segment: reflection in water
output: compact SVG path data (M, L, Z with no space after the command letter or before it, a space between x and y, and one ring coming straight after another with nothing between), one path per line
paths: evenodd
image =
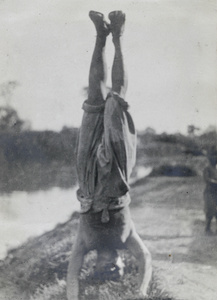
M29 238L43 233L54 228L56 224L64 222L71 216L72 212L79 209L79 203L76 197L76 188L64 190L59 188L54 188L48 191L39 191L34 193L20 192L15 192L8 194L0 195L0 259L4 258L8 249L18 246L24 242Z

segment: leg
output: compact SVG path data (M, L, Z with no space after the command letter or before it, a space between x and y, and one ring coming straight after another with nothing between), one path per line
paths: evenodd
M206 219L205 226L205 231L208 235L211 234L212 234L211 227L211 222L215 214L216 205L214 200L213 193L209 191L205 191L204 196L204 210Z
M109 14L109 18L111 22L110 26L113 37L113 41L115 49L115 53L113 65L112 70L112 90L117 93L122 97L124 97L126 92L127 86L127 81L126 72L124 68L123 56L122 51L122 35L124 30L125 18L125 14L124 14L120 11L114 11Z
M139 285L141 294L146 297L147 295L147 291L152 275L152 270L151 255L150 253L139 236L136 232L135 228L133 228L133 230L126 242L126 246L137 260L139 262L138 267L139 265Z
M215 233L217 234L217 213L215 214L216 224L216 229Z
M84 257L84 256L87 252L86 248L80 237L81 232L79 231L78 230L78 235L75 242L73 246L72 252L68 268L67 277L67 299L70 300L78 300L79 292L79 285L78 278L82 265Z
M211 233L211 227L210 229L211 225L212 217L211 215L207 213L206 216L206 220L205 231L208 235L209 234Z
M104 51L106 40L106 38L110 31L104 19L102 14L96 12L90 11L89 15L95 26L97 33L95 48L93 54L90 69L89 77L89 81L88 100L84 104L84 105L88 104L93 109L95 105L96 107L103 106L104 102L103 90L105 87L105 68ZM79 140L77 148L77 169L79 185L82 191L87 191L87 183L89 179L90 175L92 171L91 168L88 173L88 163L90 160L90 155L93 151L93 145L97 144L100 138L101 142L101 138L103 126L103 115L101 112L95 113L89 113L87 109L85 110L83 116L82 123L79 134ZM88 190L88 193L93 191ZM92 159L91 163L94 161Z
M104 16L100 13L92 11L90 11L89 15L95 26L97 33L96 41L91 63L89 75L89 81L88 102L91 104L100 104L104 99L105 88L106 70L104 52L106 42L106 38L110 31L108 25L104 20Z

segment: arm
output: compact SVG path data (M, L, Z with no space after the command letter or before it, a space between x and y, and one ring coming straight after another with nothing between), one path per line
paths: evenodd
M70 259L67 274L67 299L70 300L78 300L79 298L79 283L78 278L82 265L84 257L86 253L86 249L80 237L81 233L80 230L72 249L72 253Z
M152 275L152 262L151 255L149 251L139 236L136 232L135 228L133 228L133 230L126 242L126 246L137 260L138 264L139 278L139 289L143 297L147 297L147 293L151 279Z

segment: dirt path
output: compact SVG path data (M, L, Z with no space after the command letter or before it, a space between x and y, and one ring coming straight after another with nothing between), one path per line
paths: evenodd
M155 177L157 178L148 178L142 183L132 190L132 199L138 199L139 206L132 205L132 214L135 221L138 232L148 247L152 254L155 271L160 274L162 280L161 284L175 299L186 300L217 300L217 236L205 236L204 231L203 194L204 185L201 177L181 178Z

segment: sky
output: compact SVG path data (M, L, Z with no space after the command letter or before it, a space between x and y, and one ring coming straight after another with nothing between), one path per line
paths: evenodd
M125 62L128 74L128 89L126 99L130 105L130 111L135 121L136 128L141 131L148 127L152 127L159 133L164 132L173 133L177 132L186 133L188 125L193 124L203 130L207 129L210 125L217 126L217 1L211 0L118 0L112 1L98 0L80 1L70 0L0 0L0 87L9 81L17 81L19 84L11 94L10 100L6 101L4 97L0 97L0 106L8 103L18 111L20 118L30 121L32 129L39 130L49 129L59 131L64 126L80 126L82 115L82 103L85 99L83 88L87 86L89 67L95 40L95 29L88 16L89 10L95 10L104 13L106 18L109 12L115 10L123 10L126 14L126 24L124 36L124 52ZM111 85L110 75L114 52L110 36L107 42L106 54L108 71L108 85Z

